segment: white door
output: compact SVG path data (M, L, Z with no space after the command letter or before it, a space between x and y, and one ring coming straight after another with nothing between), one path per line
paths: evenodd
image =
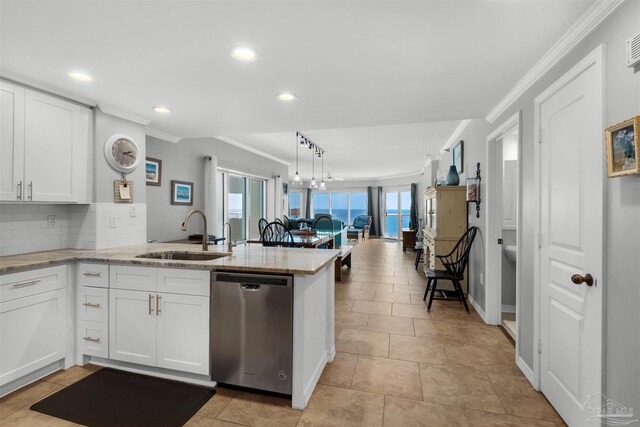
M23 181L24 177L24 89L4 82L0 82L0 201L21 201L24 193Z
M0 304L0 385L3 385L66 357L66 334L67 329L66 292L64 288L12 300Z
M601 392L602 336L602 284L603 201L602 74L602 52L598 49L536 99L541 141L538 145L540 199L539 280L540 370L541 390L569 425L584 425L591 412L584 404L590 395ZM593 278L593 285L575 284L571 277L576 274L583 278L590 274Z
M81 193L86 187L87 166L88 160L86 155L88 146L89 120L90 114L88 109L38 92L25 90L25 123L24 127L25 149L25 201L43 201L76 202L81 200Z
M110 315L109 332L109 357L112 359L152 366L156 366L156 306L155 293L140 291L135 291L116 289L111 289L109 304Z
M209 375L209 312L210 298L203 296L180 295L160 293L156 295L158 299L157 324L157 366L164 368L206 375Z

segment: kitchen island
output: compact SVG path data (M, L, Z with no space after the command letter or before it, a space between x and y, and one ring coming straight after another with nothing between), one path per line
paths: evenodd
M47 292L57 292L57 322L59 339L49 358L33 363L16 356L18 349L1 351L13 351L2 360L12 360L15 366L6 366L0 374L0 396L5 394L56 370L78 364L92 363L215 387L215 378L211 378L209 345L197 344L176 335L176 326L161 328L162 315L169 319L167 301L189 301L189 307L201 307L198 316L185 316L200 320L198 324L184 324L189 332L208 339L210 308L194 302L210 299L211 272L225 272L287 275L293 277L292 380L292 407L301 409L305 407L327 362L331 362L335 356L334 283L334 263L339 251L265 247L253 245L235 247L232 254L226 254L221 246L213 246L207 253L220 253L220 258L209 260L186 260L143 258L139 255L169 252L200 254L199 248L189 244L144 244L103 250L59 250L0 257L0 320L3 315L2 304L14 304L21 298L30 298L28 289L35 291L40 286L48 286ZM153 318L157 316L158 326L153 323L153 330L173 330L174 338L183 341L171 355L162 355L159 351L171 352L168 336L158 336L147 346L159 352L150 356L140 349L140 342L134 342L136 328ZM145 309L141 318L130 316L116 324L119 315L113 303L116 296L139 295L150 300L143 299L128 298ZM190 346L198 352L197 363L190 360L181 364L175 357ZM135 350L119 348L122 339L116 335L117 330L130 333L129 343ZM22 286L28 283L10 302L2 291ZM29 278L46 270L47 278L56 276L56 286L49 279ZM102 302L89 301L87 295L95 295ZM3 342L15 337L0 336ZM106 310L99 316L92 311ZM140 341L149 334L140 333ZM32 343L23 340L26 347ZM90 334L103 334L98 338Z

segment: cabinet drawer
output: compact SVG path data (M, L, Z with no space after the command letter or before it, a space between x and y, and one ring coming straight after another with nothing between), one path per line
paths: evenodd
M111 288L122 289L148 291L156 291L157 285L158 269L156 268L135 266L111 265L109 272L109 283Z
M108 348L108 324L86 321L80 321L78 324L78 344L81 354L107 358L109 357Z
M162 292L178 294L206 296L210 296L210 271L206 270L194 270L170 269L160 268L158 271L158 292Z
M66 286L66 279L67 265L58 266L29 271L10 274L0 276L0 302L3 302L67 287Z
M83 286L79 288L78 299L78 316L79 320L106 323L108 323L108 289L104 288L83 287Z
M105 288L109 286L109 264L87 263L78 263L76 271L76 283L80 286L86 286L101 287Z

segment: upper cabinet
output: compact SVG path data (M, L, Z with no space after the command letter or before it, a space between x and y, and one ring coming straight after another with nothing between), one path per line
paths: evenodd
M90 137L91 109L51 96L0 81L0 164L2 168L0 175L0 201L83 203L90 202L87 191Z

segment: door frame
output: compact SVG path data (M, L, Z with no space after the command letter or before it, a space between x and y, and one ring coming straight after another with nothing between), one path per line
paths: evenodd
M397 240L398 242L402 241L402 202L401 193L408 192L410 193L410 184L407 191L405 186L392 186L387 189L383 189L383 194L384 198L383 202L384 210L384 230L381 237L388 239ZM397 215L398 235L395 237L388 236L384 233L386 233L386 217L388 216L386 213L386 197L387 193L397 193L397 208L398 212Z
M516 210L517 225L516 238L519 247L522 241L522 224L521 215L522 185L521 181L522 147L521 111L519 110L486 137L486 156L488 165L486 174L487 212L487 237L485 241L485 248L486 258L485 262L486 282L486 309L487 323L499 325L501 321L502 305L502 245L497 245L497 239L501 238L502 222L502 214L497 211L497 202L502 198L499 184L503 179L497 175L498 166L496 160L496 154L495 143L503 138L506 132L516 127L518 131L517 144L518 155L516 172L518 179L517 187ZM516 364L518 359L519 341L519 309L521 250L518 250L516 258ZM500 172L504 168L500 166Z
M541 360L540 353L545 349L541 348L540 312L541 306L541 277L540 270L541 266L540 251L542 239L541 230L541 222L542 214L540 210L541 200L541 171L542 163L540 146L542 142L540 114L541 106L545 102L589 68L594 67L596 74L598 99L595 106L600 123L598 127L604 130L605 116L604 106L605 92L604 82L606 45L601 44L591 52L534 99L534 193L535 197L534 226L534 324L533 380L532 384L537 391L541 389ZM606 199L606 176L604 168L604 141L602 132L599 150L601 172L600 188L593 188L593 198L594 206L601 206L602 227L600 231L602 243L602 253L606 253L604 234L604 225L607 221L604 203ZM601 261L597 267L600 274L599 281L600 287L606 281L603 257L601 257ZM605 360L602 355L604 336L600 339L601 347L601 389L604 384L604 364ZM601 312L604 316L605 293L603 290ZM604 317L602 317L602 336L605 332L604 325ZM602 389L593 392L602 392Z

